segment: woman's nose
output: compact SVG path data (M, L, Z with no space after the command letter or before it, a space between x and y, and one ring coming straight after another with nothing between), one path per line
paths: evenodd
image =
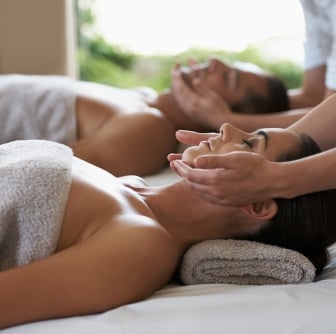
M245 132L237 128L231 124L229 123L225 123L221 126L220 131L220 133L222 140L227 141L239 136L240 137L246 137L248 134Z

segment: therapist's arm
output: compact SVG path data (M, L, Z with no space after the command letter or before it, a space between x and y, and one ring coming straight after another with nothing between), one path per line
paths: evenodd
M171 167L178 174L190 185L195 192L210 202L221 205L241 205L253 202L265 200L271 198L292 198L307 193L336 188L336 148L319 154L295 161L278 163L269 161L259 155L251 153L243 152L232 153L220 156L203 156L198 158L195 162L199 167L193 168L185 164L180 160L171 161Z
M278 192L280 197L291 198L307 193L331 189L336 189L336 149L332 149L322 153L298 160L290 162L283 169L282 173L285 181L283 189Z
M293 130L299 133L305 133L310 136L316 141L322 151L332 148L336 147L336 94L333 94L298 121L290 126L289 129Z
M293 90L289 90L290 109L310 108L315 106L322 102L325 96L325 82L326 66L322 65L305 71L303 75L303 83L301 88Z
M182 77L178 66L175 66L172 71L172 91L176 100L182 108L183 112L192 120L213 129L219 129L222 124L227 122L247 132L251 132L261 128L274 127L286 128L287 127L301 118L311 109L309 108L291 110L277 113L259 114L242 114L233 112L228 105L217 93L206 86L203 82L198 79L193 80L193 89L186 85Z

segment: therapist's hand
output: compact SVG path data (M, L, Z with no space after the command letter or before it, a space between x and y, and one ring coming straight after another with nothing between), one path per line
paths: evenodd
M172 79L172 93L186 115L191 119L204 126L217 129L225 122L230 122L232 111L226 102L214 91L202 82L200 78L195 78L192 82L192 88L187 85L184 81L180 69L180 67L177 63L173 68L171 73Z
M184 130L178 130L176 133L176 137L179 142L186 145L198 145L201 141L205 141L212 137L216 135L218 135L218 133L201 133L192 131ZM183 154L177 153L170 153L168 156L168 160L171 161L178 159L181 159L182 155Z
M245 152L234 152L223 155L215 156L204 156L198 157L195 161L195 168L190 167L180 160L175 160L170 163L172 169L178 174L201 196L210 202L221 205L229 205L236 206L267 199L275 197L273 186L275 184L274 173L280 164L269 161L257 154Z

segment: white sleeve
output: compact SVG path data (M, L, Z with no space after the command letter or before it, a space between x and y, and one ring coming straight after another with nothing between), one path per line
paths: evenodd
M333 1L333 3L331 7L330 5L329 11L329 15L331 23L331 27L332 39L330 45L331 49L329 55L328 54L327 67L326 82L326 86L330 89L336 90L336 1Z
M325 23L326 25L325 19L320 17L320 12L313 0L301 0L301 5L302 5L305 23L305 33L306 33L304 46L305 56L304 68L308 69L328 63L327 62L327 58L330 51L331 36L326 29Z
M306 36L304 45L305 55L305 59L304 66L305 70L313 68L322 65L326 65L327 69L325 83L326 87L332 89L336 89L336 0L300 0L302 6L305 22L305 28Z

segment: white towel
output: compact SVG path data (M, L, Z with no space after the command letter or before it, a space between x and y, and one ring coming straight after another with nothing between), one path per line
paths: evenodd
M226 239L228 240L212 240L206 241L193 245L185 254L182 260L180 268L180 276L183 283L188 285L195 284L218 283L223 283L247 285L286 284L308 283L313 281L315 277L315 267L306 257L296 251L252 241Z
M76 124L75 105L76 97L73 85L73 81L66 77L60 76L48 76L28 75L11 74L7 75L0 75L0 143L4 143L16 140L27 139L42 139L54 141L65 144L73 142L76 138Z
M28 140L26 141L17 141L0 145L0 187L1 191L0 210L0 270L2 270L21 265L43 258L54 253L58 240L72 177L72 150L66 146L52 142L37 140Z

